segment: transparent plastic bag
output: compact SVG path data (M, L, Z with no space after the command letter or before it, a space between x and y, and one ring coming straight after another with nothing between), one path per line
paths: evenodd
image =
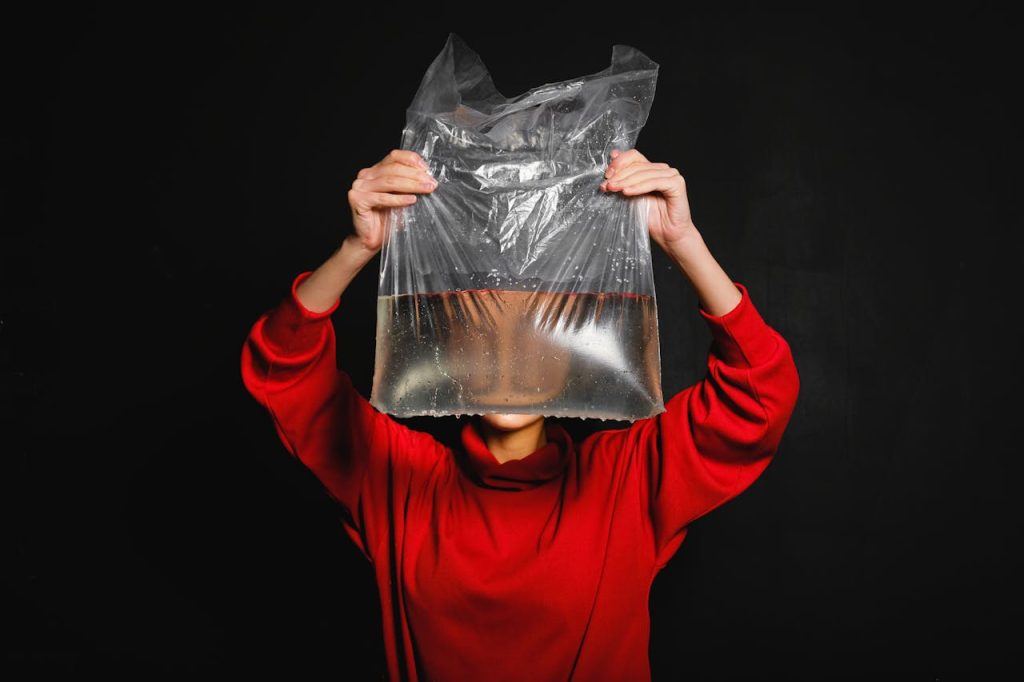
M453 32L425 74L409 109L400 147L417 151L428 163L439 187L408 206L391 209L388 232L381 252L375 366L371 403L379 410L398 416L521 413L633 421L663 412L658 326L647 219L647 199L599 190L612 150L633 148L653 101L658 65L633 47L614 45L610 67L595 74L535 87L512 99L500 95L480 57Z

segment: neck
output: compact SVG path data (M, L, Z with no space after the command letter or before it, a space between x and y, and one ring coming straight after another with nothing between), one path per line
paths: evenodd
M497 429L483 421L478 421L482 438L489 450L500 463L512 460L522 459L526 457L547 444L545 420L541 418L518 429L506 430Z

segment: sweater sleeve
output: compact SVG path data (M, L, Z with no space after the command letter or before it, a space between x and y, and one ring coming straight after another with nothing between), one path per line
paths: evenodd
M395 460L411 457L418 449L431 455L431 444L412 442L420 439L433 441L425 434L414 432L374 408L353 386L349 376L337 367L336 334L330 317L340 305L340 298L330 309L316 314L303 306L296 294L297 287L312 272L302 272L292 282L290 294L256 321L242 346L240 375L247 390L269 413L283 446L309 468L346 511L346 530L366 557L373 559L375 519L385 514L388 481L399 484L403 477L391 475Z
M697 308L713 335L704 379L676 394L666 405L666 411L653 418L634 423L625 434L632 441L643 506L648 510L657 565L662 566L678 548L688 524L743 492L760 476L776 453L797 401L800 382L789 343L763 320L744 285L734 282L743 297L731 311L717 317Z

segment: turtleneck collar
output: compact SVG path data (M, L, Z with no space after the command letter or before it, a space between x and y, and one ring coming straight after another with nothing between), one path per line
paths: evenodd
M478 417L473 417L462 429L461 438L470 474L486 487L508 490L524 490L533 488L559 476L563 473L573 450L573 445L570 434L559 424L549 421L545 422L546 444L526 457L501 463L494 456L487 447L479 432Z

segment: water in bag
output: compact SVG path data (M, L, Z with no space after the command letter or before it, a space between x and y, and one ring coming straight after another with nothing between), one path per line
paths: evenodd
M654 301L651 295L572 293L485 290L379 297L378 322L382 329L376 377L377 400L389 405L395 415L531 412L554 416L580 416L621 419L623 414L646 414L656 409L659 391L657 325Z
M657 65L635 49L616 44L609 69L582 78L544 85L511 99L498 93L478 56L456 34L450 34L442 52L429 68L407 113L401 148L416 150L428 163L439 187L410 206L392 209L382 253L377 318L377 349L371 402L377 409L398 416L503 413L632 420L664 412L660 381L660 351L645 198L599 191L611 150L633 148L653 98Z

